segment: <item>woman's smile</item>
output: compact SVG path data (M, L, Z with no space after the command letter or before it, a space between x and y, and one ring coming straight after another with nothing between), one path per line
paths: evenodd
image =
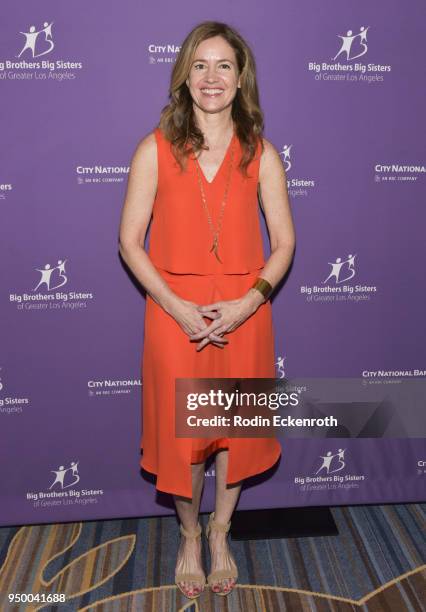
M203 88L200 90L202 94L210 98L218 97L218 96L222 94L224 90L219 88Z

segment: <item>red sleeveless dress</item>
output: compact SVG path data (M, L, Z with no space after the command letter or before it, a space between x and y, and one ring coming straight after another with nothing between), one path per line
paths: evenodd
M227 485L264 471L276 463L281 453L281 447L277 438L175 438L175 378L230 378L234 377L275 378L274 337L271 302L262 303L254 314L232 332L224 335L230 341L222 349L210 343L199 352L176 321L147 294L145 312L142 363L142 408L141 467L157 476L156 488L162 491L192 498L191 463L201 462L220 447L229 449ZM259 275L265 264L258 208L257 189L261 147L259 142L257 153L248 168L248 179L237 169L242 151L238 137L234 134L222 163L213 180L209 183L200 171L209 211L216 229L229 167L231 147L234 147L234 163L219 238L219 262L211 249L213 239L201 198L197 176L196 161L190 157L185 171L181 171L161 130L155 128L158 161L158 187L154 203L148 251L151 261L173 292L185 299L201 304L236 299L244 295ZM207 325L213 320L205 318Z

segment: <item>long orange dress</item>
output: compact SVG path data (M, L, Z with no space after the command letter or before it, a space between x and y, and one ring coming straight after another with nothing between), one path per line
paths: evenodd
M278 438L175 438L175 378L271 378L275 378L274 335L270 300L261 304L254 314L233 331L224 335L229 342L222 348L209 343L200 352L177 322L147 294L144 327L144 342L142 360L142 415L143 427L140 445L142 450L141 467L157 476L156 489L191 499L192 493L191 463L201 462L218 449L226 447L229 451L226 484L235 483L266 470L275 464L282 452ZM230 150L234 148L233 169L219 239L219 262L210 249L213 241L198 183L195 158L189 157L186 171L181 171L172 153L170 143L157 127L154 131L156 137L158 161L158 186L154 204L148 255L159 273L177 295L201 305L221 300L230 300L242 297L260 274L265 263L259 217L257 189L261 144L248 168L249 178L243 176L237 167L242 151L240 142L235 132L220 167L210 183L200 171L211 217L216 229L230 162ZM213 320L206 317L208 326Z

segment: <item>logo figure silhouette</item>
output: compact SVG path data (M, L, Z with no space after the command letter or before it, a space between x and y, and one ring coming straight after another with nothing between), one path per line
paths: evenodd
M331 271L327 278L323 282L323 284L329 281L329 279L334 278L337 285L338 284L350 280L355 274L355 270L354 266L356 254L355 255L349 254L346 260L342 260L339 256L335 262L328 262L331 267ZM347 271L348 275L343 278L340 278L340 275L344 266L346 266Z
M344 454L346 449L339 449L336 454L332 454L332 452L328 451L325 456L319 456L323 461L320 467L315 474L318 474L321 470L325 469L327 474L330 474L341 470L345 467ZM335 458L337 460L333 463L337 462L338 466L336 469L331 470L330 468L332 463Z
M279 153L282 157L285 168L285 171L288 172L291 168L292 165L290 157L290 151L293 145L283 145L283 149Z
M43 24L43 28L37 31L34 25L30 26L29 31L27 32L18 32L25 36L25 40L24 45L20 53L16 57L20 58L22 54L28 49L30 50L33 58L41 56L51 52L54 47L54 43L52 37L52 30L53 20L51 23L45 22ZM40 53L36 53L37 40L41 34L45 34L45 40L49 45L49 47Z
M370 26L367 27L361 26L358 34L353 35L352 30L348 30L346 36L338 35L342 42L341 46L338 52L334 58L331 59L335 60L338 56L345 52L347 61L356 59L362 56L366 53L368 49L367 44L367 32ZM358 43L362 51L356 55L350 56L351 50L355 40Z
M68 281L67 277L65 273L65 266L66 260L58 260L58 265L52 268L51 268L50 264L46 264L43 269L35 269L41 273L41 277L39 282L33 291L36 291L41 285L45 284L48 291L53 290L58 288L64 285ZM58 284L51 286L51 277L55 270L59 273L57 274L62 281Z
M279 377L280 379L285 378L284 361L286 357L280 355L275 363L278 369L278 373L281 375Z
M70 467L66 468L63 466L59 466L58 470L50 470L55 474L55 478L53 482L49 488L50 490L57 483L60 485L61 489L64 489L74 485L79 482L80 478L78 471L78 462L71 461ZM76 477L68 484L64 484L65 477L67 472L71 472L71 476Z

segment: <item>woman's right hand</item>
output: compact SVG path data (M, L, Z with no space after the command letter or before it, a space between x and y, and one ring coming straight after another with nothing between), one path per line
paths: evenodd
M200 304L179 297L175 304L170 308L169 313L176 321L188 336L198 333L207 327L207 324L202 315L197 309ZM223 348L229 341L213 332L208 336L198 343L206 346L210 342L218 347Z

